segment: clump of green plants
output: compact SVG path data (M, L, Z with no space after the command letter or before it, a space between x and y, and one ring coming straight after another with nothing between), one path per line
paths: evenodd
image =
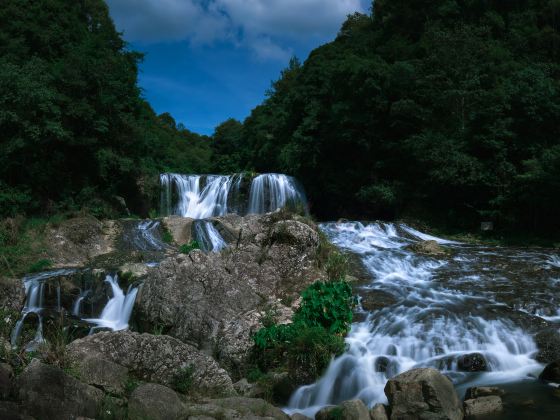
M162 231L162 241L167 244L169 244L173 243L174 240L172 235L168 228L164 225L163 224Z
M324 267L327 275L327 278L332 281L339 281L345 279L348 271L348 257L338 251L334 251L329 254Z
M326 282L319 281L308 287L302 294L302 302L298 310L294 315L290 324L279 325L275 323L261 328L253 337L255 345L255 358L257 367L264 373L272 369L287 370L292 380L298 383L304 383L312 381L322 374L333 356L339 355L345 350L344 336L347 332L352 321L352 313L355 303L350 286L346 281Z
M194 365L189 365L178 371L173 380L172 387L177 391L181 393L185 394L189 392L193 384L193 376L195 368Z
M192 240L192 241L186 244L181 245L179 249L180 252L185 254L189 254L192 251L196 249L201 249L199 242L195 240Z
M30 266L27 271L30 273L34 273L43 271L51 267L52 266L52 262L50 260L46 259L41 259L30 265Z

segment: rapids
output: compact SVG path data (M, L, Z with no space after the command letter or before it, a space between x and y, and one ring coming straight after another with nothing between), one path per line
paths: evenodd
M323 376L316 383L301 387L293 394L285 411L291 414L298 412L312 417L321 407L359 398L371 407L378 402L387 403L383 388L389 378L415 367L435 367L450 377L461 394L467 387L475 385L512 383L534 378L544 367L534 359L537 349L533 337L533 327L559 320L558 303L560 294L551 292L552 286L560 280L559 256L547 251L488 247L463 244L430 236L405 225L382 223L355 223L322 223L321 228L331 241L344 251L358 255L371 281L358 288L363 307L372 299L384 301L369 312L360 307L357 316L360 320L354 323L346 339L347 351L332 362ZM406 247L420 240L435 240L452 251L449 256L437 258L415 254ZM481 371L473 372L469 364L473 360L482 360Z

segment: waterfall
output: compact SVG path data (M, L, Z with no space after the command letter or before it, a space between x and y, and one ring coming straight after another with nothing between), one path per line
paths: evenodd
M200 245L202 250L206 252L218 252L228 246L225 241L210 221L196 221L194 225L195 233L195 238Z
M92 329L103 328L107 328L113 331L123 330L128 328L128 324L136 297L138 288L129 286L126 295L119 286L117 275L112 276L108 275L105 280L111 287L112 295L101 313L100 318L92 319L85 319L85 321L95 325Z
M542 370L542 366L533 359L537 349L531 335L525 332L519 322L519 313L500 301L491 290L491 285L503 278L490 271L488 255L512 264L516 261L529 260L540 266L547 262L546 257L537 253L518 255L519 251L495 250L465 245L424 234L405 225L374 223L365 225L360 223L327 223L320 226L333 243L344 250L358 254L371 276L371 283L360 289L365 297L369 293L389 293L394 301L382 308L365 314L365 321L354 323L346 339L347 351L341 356L332 361L323 376L316 383L301 387L293 394L285 411L290 414L298 412L311 417L322 407L351 399L360 399L370 406L379 403L387 403L384 388L388 379L402 372L417 367L432 367L444 371L460 389L475 385L496 384L521 380ZM456 256L442 259L419 255L409 251L407 246L419 240L435 240L452 248ZM481 358L486 365L482 372L469 372L465 365L471 357ZM492 269L499 270L500 264Z
M222 216L228 213L245 214L262 214L286 207L295 210L300 210L306 213L308 212L305 194L302 188L294 178L281 174L264 174L256 176L251 182L248 192L243 174L227 175L187 175L166 173L159 175L162 189L161 200L161 212L165 215L176 215L198 219L204 219L217 216Z
M161 223L157 220L149 220L135 221L134 222L128 221L124 222L124 227L123 238L124 242L134 250L145 251L163 251L168 247L161 239L160 227Z
M43 342L43 319L42 314L45 308L45 282L50 279L74 273L76 269L60 269L27 276L23 278L23 281L26 294L26 298L22 312L21 318L17 321L11 336L11 346L16 347L23 328L24 322L28 315L33 314L37 315L38 323L34 340L26 345L26 349L30 350L34 350L37 346ZM57 305L56 309L60 311L61 304L60 301L60 285L57 283Z
M296 210L299 205L302 209L306 214L308 213L306 198L302 188L297 183L294 178L281 174L263 174L254 178L251 185L248 210L248 214L261 214L277 210L286 207Z
M167 215L172 214L195 219L202 219L217 216L225 215L228 211L228 198L238 192L242 178L241 174L229 176L215 175L186 175L170 173L160 175L160 180L162 187L162 214ZM172 198L174 190L177 194L178 198L175 208L172 204Z

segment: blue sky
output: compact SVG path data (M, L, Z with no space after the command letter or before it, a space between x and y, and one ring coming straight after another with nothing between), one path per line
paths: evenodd
M139 77L139 82L147 99L158 113L169 112L189 129L202 134L212 134L215 126L230 117L242 120L262 101L271 81L277 79L293 54L304 61L312 49L334 38L347 15L356 11L368 12L370 0L107 0L111 14L119 31L123 32L132 49L146 53Z

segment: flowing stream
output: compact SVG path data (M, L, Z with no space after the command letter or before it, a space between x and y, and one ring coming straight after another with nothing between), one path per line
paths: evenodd
M312 417L322 407L358 397L370 406L378 402L387 403L383 388L389 378L415 367L434 367L451 377L460 394L469 386L484 384L500 384L534 378L544 367L534 360L537 349L533 338L532 325L546 326L549 321L557 321L560 294L551 291L560 281L560 257L547 251L476 246L443 240L417 231L405 225L382 223L324 223L321 228L335 245L345 251L357 254L372 281L359 288L361 307L358 314L363 320L354 323L347 337L347 351L332 362L323 376L316 383L301 387L293 394L285 411L291 414L298 412ZM421 240L435 240L452 251L449 256L439 257L422 256L411 251L406 247Z

